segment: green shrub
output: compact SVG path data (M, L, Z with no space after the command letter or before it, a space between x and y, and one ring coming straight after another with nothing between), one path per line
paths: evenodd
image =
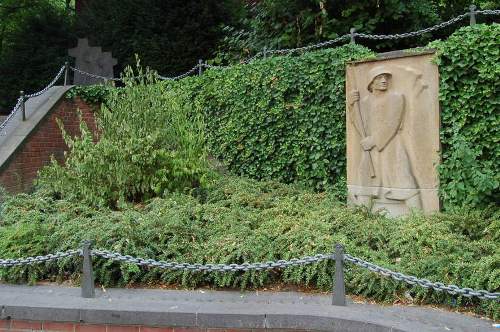
M256 61L248 65L239 65L226 70L209 70L200 78L192 78L173 83L166 83L175 91L192 91L195 107L206 116L208 146L213 155L224 161L230 170L237 174L258 179L273 179L288 183L296 181L317 189L323 189L328 185L334 185L345 173L346 160L345 155L345 62L371 56L372 52L362 46L350 44L341 47L306 53L298 57L285 56Z
M441 196L446 207L467 205L474 206L483 206L493 202L499 205L500 189L500 79L500 50L497 43L500 38L500 24L477 25L460 29L444 42L434 42L429 45L438 49L437 62L439 66L440 77L441 137L443 162L440 168Z
M17 1L1 1L0 14L0 114L9 114L16 103L20 90L24 90L26 94L31 94L44 88L54 77L66 60L68 45L68 41L74 39L73 26L74 15L65 11L61 1L41 0L39 1L28 1L21 3ZM62 78L57 83L62 84Z
M337 48L307 53L297 57L276 57L222 71L210 71L202 77L183 80L173 86L181 91L192 89L197 107L207 115L208 139L210 151L223 160L234 173L258 179L273 179L284 182L302 182L313 188L322 190L326 185L336 185L345 178L345 98L344 65L346 61L368 57L373 54L362 46L346 45ZM500 119L499 112L500 70L498 41L500 37L500 24L481 25L459 29L446 41L430 43L430 47L438 49L437 59L440 75L442 164L440 168L441 197L446 209L463 206L482 207L497 203L500 196Z
M76 97L79 97L88 104L99 105L105 102L109 95L110 91L114 89L114 87L109 85L103 85L99 85L83 86L74 86L66 93L65 97L68 99L72 99Z
M81 200L94 205L115 206L124 202L141 201L153 196L159 196L168 191L181 191L206 185L209 174L204 138L204 124L200 116L195 115L182 100L182 95L160 89L156 86L156 74L147 70L144 73L140 67L137 73L142 79L131 78L134 74L130 68L125 71L124 79L125 87L111 90L105 104L97 114L98 134L97 141L81 121L82 137L72 138L65 134L65 140L70 149L66 157L65 165L60 165L55 161L48 167L42 170L38 183L43 188L53 191L66 198Z
M239 65L223 70L209 70L200 77L193 77L174 82L161 83L168 89L188 96L187 100L199 112L204 114L207 127L206 137L211 153L223 161L231 172L258 179L273 179L287 183L298 182L319 190L332 186L338 188L339 196L345 195L345 77L344 65L346 61L369 57L374 54L360 45L347 45L336 48L306 53L297 57L283 56L259 60L247 65ZM440 84L442 163L439 168L441 196L445 209L467 206L484 207L490 204L498 204L500 176L500 118L498 114L500 81L498 77L500 72L498 43L500 24L481 25L459 29L449 39L432 43L428 46L439 50L436 59L439 66Z
M455 214L439 214L427 217L417 214L404 219L389 219L360 210L347 209L328 193L315 193L275 182L258 182L235 177L219 179L211 189L205 190L202 201L185 194L172 194L165 198L156 198L146 204L115 211L106 208L96 209L74 201L57 200L41 192L8 198L0 215L0 258L33 256L78 247L83 239L95 240L95 246L131 255L160 260L195 263L239 263L288 259L332 251L334 242L344 244L348 253L394 270L428 279L475 289L500 290L500 257L498 249L500 238L500 214L461 211ZM181 284L187 287L201 286L254 288L277 284L292 284L327 291L331 289L333 262L324 262L272 272L202 273L139 268L134 265L95 259L95 270L98 282L107 286L137 283L146 284ZM474 308L478 312L499 318L500 304L493 301L463 298L407 285L348 264L346 268L347 292L386 302L407 301L412 298L414 303L436 303ZM0 269L0 279L12 282L22 281L78 279L81 261L77 259L65 259L60 262L16 268Z

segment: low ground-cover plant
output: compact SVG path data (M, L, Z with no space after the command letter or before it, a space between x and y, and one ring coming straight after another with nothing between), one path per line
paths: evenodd
M80 200L93 205L106 206L116 206L126 202L134 201L138 202L167 192L188 190L208 184L209 171L204 136L204 123L202 117L195 114L183 100L183 94L162 90L157 84L157 74L147 69L143 71L139 65L136 73L129 67L122 76L125 87L108 90L106 101L97 113L98 135L96 139L81 121L82 136L74 138L64 135L66 142L70 148L65 161L65 165L60 165L55 161L41 172L38 183L41 187L52 190L65 198Z
M107 208L94 208L71 201L57 199L42 191L29 195L24 194L7 198L0 215L0 258L11 258L38 255L78 247L83 239L94 240L95 246L131 255L160 260L196 263L240 263L287 259L332 251L334 243L343 243L348 253L394 270L428 279L475 289L500 290L500 216L490 211L423 216L415 214L403 219L390 219L358 209L351 209L340 203L329 193L316 193L276 182L260 182L234 177L223 177L210 189L198 192L196 197L178 192L118 211ZM220 273L197 273L152 269L141 269L133 265L95 259L95 271L98 282L107 286L134 284L181 284L187 287L201 286L254 288L279 283L306 286L326 291L331 287L333 262L324 262L272 272ZM463 298L416 287L379 276L363 269L346 265L347 293L361 295L381 301L396 302L439 303L455 306L469 306L498 319L500 305L491 301ZM78 279L81 261L73 258L54 263L17 268L0 269L0 279L12 282L21 281Z

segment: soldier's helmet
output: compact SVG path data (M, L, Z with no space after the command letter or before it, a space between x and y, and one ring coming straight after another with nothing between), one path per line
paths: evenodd
M392 74L389 70L382 66L372 68L369 72L370 82L367 87L368 91L371 92L372 92L372 84L374 79L378 76L382 74L390 75L388 76L390 77L393 75Z

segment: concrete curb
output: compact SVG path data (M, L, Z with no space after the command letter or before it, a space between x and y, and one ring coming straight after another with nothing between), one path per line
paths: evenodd
M454 313L419 307L385 306L348 303L347 307L331 306L331 297L324 295L309 295L292 292L263 292L189 291L139 289L111 289L104 291L96 288L96 298L88 299L80 297L80 289L54 286L26 286L0 285L0 319L64 322L73 322L89 324L128 325L158 327L180 327L204 329L212 328L229 329L293 329L323 331L374 331L497 331L489 321Z

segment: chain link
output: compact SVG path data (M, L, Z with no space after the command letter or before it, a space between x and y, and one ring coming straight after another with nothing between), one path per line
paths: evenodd
M195 66L186 72L177 76L171 77L167 77L160 75L158 75L160 79L165 80L169 80L173 81L181 79L191 75L192 74L201 66L202 66L203 68L204 64L196 64Z
M158 261L151 259L136 258L131 256L105 250L92 250L92 255L93 255L116 261L155 268L179 270L186 270L198 272L229 272L254 270L258 271L263 270L268 270L278 268L285 268L289 266L294 266L310 264L325 260L334 259L334 254L320 254L287 260L281 260L275 261L254 263L232 264L227 265L223 264L196 264Z
M384 276L388 276L398 281L403 281L411 285L418 285L425 288L431 288L439 292L444 291L454 295L457 294L467 297L471 297L475 296L480 298L500 301L500 293L492 293L485 290L474 290L470 288L461 288L455 285L448 285L438 282L432 282L427 279L420 279L414 276L406 275L402 273L396 272L361 259L357 257L354 257L348 254L344 254L344 260Z
M440 29L453 24L471 15L469 13L465 13L447 21L438 24L430 27L412 32L399 34L383 35L376 35L360 33L354 33L354 36L366 39L379 40L393 40L405 38L418 36L427 33Z
M121 81L121 79L119 78L115 78L107 77L91 73L87 72L77 68L70 66L70 69L75 72L77 72L83 75L85 75L92 78L105 80L106 81Z
M39 91L32 94L26 95L25 96L25 100L42 95L52 87L53 87L62 75L65 69L65 66L62 66L59 71L51 82L43 89Z
M237 264L198 264L158 261L151 259L147 259L125 255L113 251L95 249L91 251L92 256L100 257L114 261L127 263L154 268L178 270L184 270L196 272L225 272L248 271L253 270L258 271L295 266L311 264L326 260L335 260L335 256L333 253L327 254L320 254L287 260ZM418 285L425 288L431 288L439 292L445 291L454 295L458 294L469 298L474 296L482 299L495 300L500 301L500 293L496 292L489 292L485 290L474 290L470 288L461 288L455 285L446 285L440 282L433 282L427 279L420 279L416 277L393 271L369 262L357 257L345 253L344 260L346 261L384 276L390 277L398 281L402 281L412 285ZM77 255L82 255L82 249L77 250L70 250L42 256L30 257L22 259L0 259L0 267L7 267L27 265L57 260L66 257Z
M500 10L498 9L496 10L483 10L475 11L475 14L487 15L491 15L495 16L496 15L500 15Z
M26 95L24 97L24 102L28 100L30 98L36 97L41 95L47 91L52 87L55 85L55 84L60 78L64 72L66 66L62 66L59 71L51 82L43 89L39 91L32 94ZM5 129L7 125L15 115L20 108L23 101L23 97L19 97L14 107L7 118L0 124L0 135L4 135L5 133L3 130Z
M88 76L92 78L105 80L116 81L122 81L122 79L120 78L112 78L90 73L74 67L70 66L70 69L83 75L84 75ZM200 66L201 65L197 64L193 68L186 72L177 76L171 77L166 77L158 74L158 77L162 80L176 80L184 78L190 75L196 71ZM142 76L136 76L132 78L139 78ZM203 63L202 66L204 66Z
M347 34L340 36L332 40L330 40L316 44L297 48L284 49L274 50L269 50L265 52L268 54L275 54L282 55L294 53L299 52L304 52L325 47L330 46L339 42L346 40L350 38L350 34ZM261 52L259 53L263 54L265 53Z
M15 115L20 108L22 102L22 98L20 97L19 97L16 104L13 109L8 116L0 125L0 135L5 135L4 129L10 121Z
M62 258L77 255L82 255L82 250L78 249L79 250L70 250L63 252L57 252L54 254L50 254L43 256L30 257L19 259L0 259L0 267L9 267L27 265L32 265L32 264L58 260Z

